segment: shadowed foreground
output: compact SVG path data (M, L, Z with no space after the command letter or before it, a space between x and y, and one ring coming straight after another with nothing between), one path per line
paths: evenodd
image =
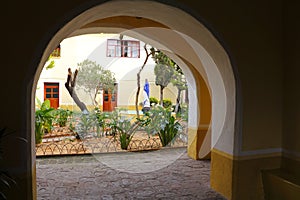
M117 153L112 153L92 155L71 156L40 158L37 159L37 189L38 199L118 199L202 199L211 200L216 199L223 200L224 198L209 187L210 171L210 161L198 161L188 158L185 148L172 148L156 151Z

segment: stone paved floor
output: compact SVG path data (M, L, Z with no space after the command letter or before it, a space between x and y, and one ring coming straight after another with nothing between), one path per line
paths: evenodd
M175 148L156 151L100 154L84 156L69 156L59 157L37 158L37 189L38 199L49 199L54 200L59 199L73 200L78 199L82 200L105 199L183 199L191 200L193 199L216 200L214 199L223 200L226 199L209 187L210 169L210 161L198 161L188 158L185 148Z

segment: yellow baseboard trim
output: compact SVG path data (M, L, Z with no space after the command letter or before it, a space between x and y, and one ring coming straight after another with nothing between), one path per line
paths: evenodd
M231 199L232 197L232 191L233 165L233 161L232 156L224 152L220 151L216 149L212 149L211 154L211 179L210 183L212 188L226 197L226 198Z

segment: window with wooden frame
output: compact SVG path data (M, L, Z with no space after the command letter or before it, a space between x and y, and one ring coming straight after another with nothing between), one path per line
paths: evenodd
M135 58L139 58L140 56L140 43L139 41L129 40L108 39L107 42L107 57L122 57Z

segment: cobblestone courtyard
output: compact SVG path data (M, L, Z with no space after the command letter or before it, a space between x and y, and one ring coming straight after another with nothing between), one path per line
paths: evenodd
M111 153L91 155L52 157L37 158L37 191L38 199L60 199L73 200L78 199L82 200L115 199L183 199L224 200L226 199L209 187L210 171L210 161L198 161L190 159L186 153L186 148L171 148L155 151L116 153Z

